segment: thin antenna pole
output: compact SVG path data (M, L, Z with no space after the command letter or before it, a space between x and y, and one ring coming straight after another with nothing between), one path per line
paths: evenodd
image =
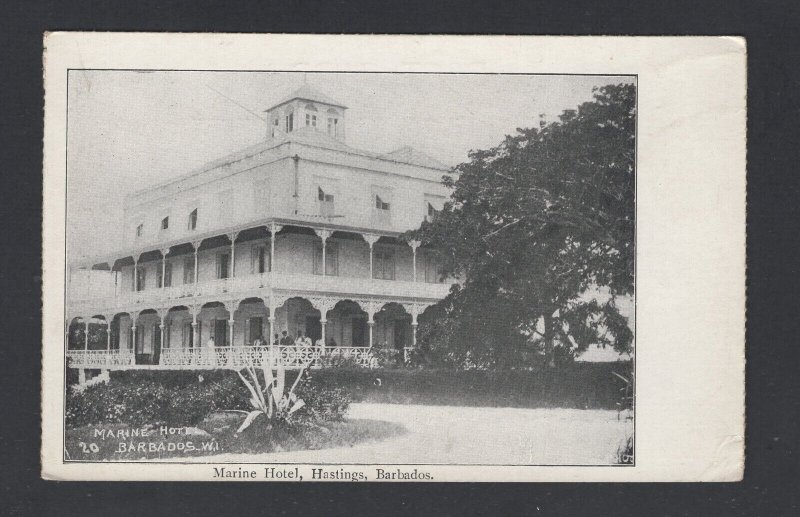
M243 105L235 100L229 97L207 84L206 83L207 88L208 88L229 101L233 103L244 110L249 113L263 122L267 122L267 120L258 114Z

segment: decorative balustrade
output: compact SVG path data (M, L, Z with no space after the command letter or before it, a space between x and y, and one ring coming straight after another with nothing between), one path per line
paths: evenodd
M148 305L155 306L194 297L232 296L249 294L262 289L272 288L297 292L321 293L340 293L345 295L376 296L411 298L442 299L447 295L450 288L449 284L334 276L330 275L263 273L264 274L246 275L231 278L202 281L197 284L184 284L162 288L147 289L139 291L125 291L117 293L116 298L99 300L81 301L74 304L76 308L85 307L90 311L97 308L110 309L117 307L125 308L140 305Z
M270 364L274 367L281 365L291 370L305 366L320 367L339 358L349 359L359 366L369 368L378 367L378 360L371 349L367 347L335 347L326 349L324 355L321 349L317 347L287 346L238 346L228 347L163 348L157 365L147 365L148 368L175 369L206 369L210 368L229 369L240 369L249 366L262 367ZM134 354L129 350L71 350L66 353L70 359L69 366L75 368L101 368L124 369L135 364Z
M122 350L67 350L67 357L70 359L69 366L76 368L103 368L115 366L125 366L135 364L135 356L131 350L124 349Z

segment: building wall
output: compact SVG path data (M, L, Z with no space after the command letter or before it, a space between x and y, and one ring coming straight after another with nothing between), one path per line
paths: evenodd
M143 202L133 202L125 210L124 223L125 241L130 247L143 246L179 239L191 241L193 235L234 226L269 217L273 213L286 213L292 208L293 164L291 158L272 155L262 158L270 162L253 167L248 163L235 164L221 169L231 169L221 178L196 185L187 180L178 190L166 189L163 195L143 196ZM195 231L188 228L189 215L194 209L198 210L197 225ZM161 231L160 224L164 217L169 217L169 228ZM136 227L143 223L143 236L136 238Z
M375 160L360 156L345 156L339 152L292 144L288 147L274 150L218 167L200 177L190 177L165 187L135 195L126 206L124 221L125 242L131 247L144 247L175 240L191 241L193 235L229 228L272 217L300 218L319 216L322 212L318 198L318 187L334 195L334 217L330 219L333 224L392 231L404 231L418 227L425 215L425 199L443 200L448 193L441 181L441 172L405 164ZM375 194L391 205L388 212L375 209ZM188 230L189 215L196 208L198 212L196 230ZM164 217L169 217L169 228L163 231L159 225ZM143 224L143 235L136 238L136 227ZM293 153L302 155L295 169ZM295 199L295 173L297 174L298 191Z

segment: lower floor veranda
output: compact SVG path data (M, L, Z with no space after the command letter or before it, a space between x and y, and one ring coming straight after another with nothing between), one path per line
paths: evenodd
M268 297L211 300L193 305L176 305L125 312L76 316L66 322L68 367L80 369L81 379L85 379L84 370L241 368L248 365L281 364L286 367L319 366L326 357L346 357L364 367L376 366L378 356L402 362L415 345L418 319L432 303L368 299L339 298L330 296L308 297L294 296L290 293L273 293Z

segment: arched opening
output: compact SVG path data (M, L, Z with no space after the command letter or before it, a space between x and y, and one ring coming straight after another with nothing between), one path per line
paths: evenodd
M85 338L85 323L83 317L75 317L70 320L67 334L67 350L84 350L86 341Z
M288 298L280 307L275 308L275 325L272 338L273 342L284 346L299 345L301 340L307 344L316 344L321 338L321 312L313 306L309 300L301 297Z
M255 346L263 346L268 343L269 329L268 310L264 302L261 298L253 297L242 300L239 305L235 315L236 319L234 331L234 345Z
M197 319L198 346L207 348L216 347L226 347L231 346L229 326L230 314L224 304L220 302L209 302L202 306Z
M383 305L380 311L374 315L375 324L373 341L376 348L401 352L406 348L411 348L413 339L412 332L412 317L401 304L394 302L390 302Z
M193 318L188 306L179 306L170 307L164 321L164 335L162 347L162 351L169 349L189 349L194 347L194 334L192 324Z
M147 309L140 312L135 325L135 332L131 329L131 343L132 341L135 357L135 364L148 365L158 364L162 343L162 338L160 326L161 320L155 309Z
M360 347L369 346L369 336L368 315L357 302L350 300L341 300L328 313L326 331L326 346L331 347L341 346L352 347Z

